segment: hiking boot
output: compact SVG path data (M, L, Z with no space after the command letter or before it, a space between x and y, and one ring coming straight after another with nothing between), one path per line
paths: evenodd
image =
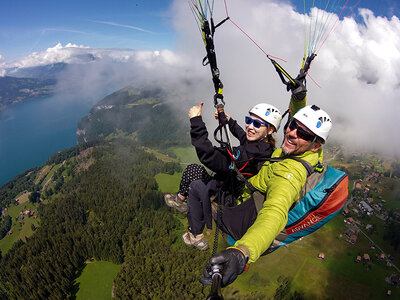
M183 213L187 211L187 203L185 200L181 200L179 196L176 194L165 194L164 197L165 202L167 205L168 206L177 209L178 211Z
M184 242L187 246L192 246L197 248L200 250L205 250L209 248L209 245L207 239L204 238L204 234L193 235L190 231L188 231L182 235L182 238Z

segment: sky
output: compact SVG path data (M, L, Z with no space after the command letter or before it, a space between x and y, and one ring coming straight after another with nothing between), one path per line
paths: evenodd
M81 1L77 0L61 1L41 0L36 1L24 0L1 0L0 5L0 54L8 61L24 56L36 51L42 51L59 43L64 45L70 43L98 48L129 48L146 50L173 49L175 41L175 34L170 22L170 15L167 9L173 1L167 0L89 0Z
M2 0L0 4L0 69L39 65L61 61L77 63L91 57L101 58L95 63L73 68L59 80L59 91L75 90L96 96L118 83L120 87L134 81L146 79L169 87L176 96L177 107L186 107L187 103L205 101L204 114L206 121L211 124L214 109L212 103L213 89L209 69L202 66L201 62L205 54L204 45L194 17L186 0L54 1ZM400 113L400 2L396 0L349 0L348 10L344 11L339 21L334 23L334 29L320 47L310 70L307 83L309 104L316 104L327 111L335 122L330 138L357 150L370 150L400 156L400 139L393 122ZM233 22L227 22L218 28L214 37L218 63L221 72L227 111L241 122L243 116L250 107L260 102L267 102L276 106L283 112L287 107L289 96L265 53L278 57L278 61L291 75L296 75L300 67L303 54L305 30L304 24L313 20L304 15L303 0L227 0L228 13ZM227 17L223 0L215 0L214 18L217 22ZM258 45L249 40L234 24L246 32ZM196 82L190 86L181 82Z

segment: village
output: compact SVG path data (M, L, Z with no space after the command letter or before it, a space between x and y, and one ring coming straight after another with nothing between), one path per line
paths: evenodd
M22 225L24 220L31 218L37 219L38 218L38 214L34 209L30 208L23 204L29 201L29 196L32 194L26 190L24 190L20 196L16 198L13 205L18 206L22 205L19 211L18 216L15 217L15 221ZM1 211L1 216L3 217L7 215L8 215L9 208L8 207L4 207ZM7 230L7 235L11 235L14 233L12 229Z
M393 268L393 273L385 278L385 281L394 288L400 288L400 269L394 264L394 257L392 253L386 253L378 243L374 241L371 237L376 230L376 226L386 227L389 222L400 224L400 210L387 207L387 202L382 196L383 192L381 182L385 175L378 170L374 169L373 165L364 163L359 161L356 161L360 166L363 171L362 174L366 174L363 178L355 179L352 191L342 211L344 216L345 228L342 237L349 243L353 245L357 243L362 234L369 242L369 249L365 249L354 258L354 263L361 263L364 267L366 271L370 270L374 263L384 264L388 267ZM388 288L387 295L392 295L392 290Z

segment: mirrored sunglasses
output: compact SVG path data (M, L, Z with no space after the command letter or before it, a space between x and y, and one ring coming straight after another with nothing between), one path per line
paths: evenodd
M263 122L259 120L251 118L252 117L246 116L245 117L245 122L248 126L249 125L253 123L253 125L255 128L259 128L263 125L268 126L268 123L267 122Z

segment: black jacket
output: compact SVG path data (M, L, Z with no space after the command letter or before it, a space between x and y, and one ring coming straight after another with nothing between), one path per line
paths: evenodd
M190 131L192 144L195 148L199 159L206 167L216 173L216 178L226 178L231 172L229 167L231 163L231 158L226 148L214 147L209 139L207 130L201 116L190 118L191 127L191 131ZM238 125L236 121L230 118L228 125L231 132L239 141L240 145L236 147L233 147L233 154L235 158L237 168L247 177L250 177L258 173L264 158L269 158L274 150L270 143L257 141L249 142L246 137L246 132Z

